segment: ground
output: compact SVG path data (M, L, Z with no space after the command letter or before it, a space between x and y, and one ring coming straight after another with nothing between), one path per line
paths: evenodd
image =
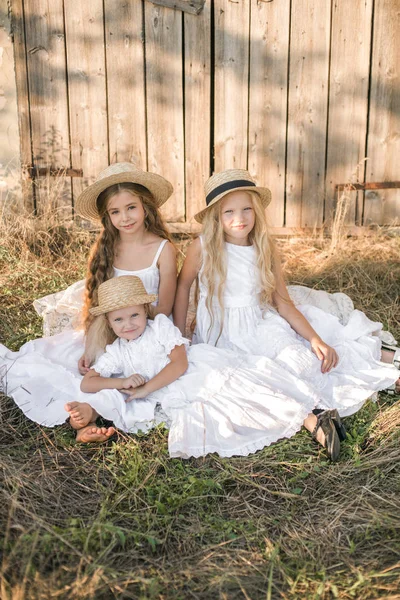
M349 435L337 464L329 464L324 451L315 445L306 431L245 458L222 459L214 455L187 461L168 458L166 430L160 427L146 436L120 435L103 446L78 446L68 425L46 430L27 420L8 397L2 396L0 445L1 485L0 535L2 539L1 596L4 600L92 599L101 600L120 598L167 600L208 599L234 600L283 599L400 599L400 405L395 399L381 393L378 403L369 402L357 415L346 420ZM61 289L83 275L87 251L94 235L81 231L16 222L1 235L0 256L2 295L0 302L0 340L13 349L41 334L41 321L32 308L32 299ZM342 239L334 252L331 242L316 238L280 241L289 281L331 291L345 291L370 318L380 321L399 338L400 236L379 231L370 238Z

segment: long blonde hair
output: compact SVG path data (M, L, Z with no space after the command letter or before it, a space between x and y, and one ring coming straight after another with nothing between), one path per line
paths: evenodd
M213 299L216 295L221 313L221 325L218 337L215 343L216 346L223 329L224 319L224 295L227 272L227 266L224 234L221 217L221 202L218 202L207 211L204 219L202 232L204 252L203 257L203 265L201 277L202 282L208 289L206 301L206 307L210 316L210 326L208 332L209 337L215 321L215 317L213 305ZM274 262L274 246L268 230L267 216L257 193L247 192L251 197L255 215L255 224L248 237L250 244L254 246L256 252L259 282L261 290L259 295L260 307L265 308L271 304L273 293L275 289Z
M112 224L107 208L111 198L117 194L124 191L140 198L145 214L145 226L146 230L172 243L171 237L165 226L154 198L146 188L140 185L128 182L113 185L105 189L97 198L97 206L103 228L91 251L88 263L86 280L85 299L83 311L83 321L86 334L93 320L88 309L97 303L97 291L100 284L114 276L113 266L117 242L119 241L119 232Z
M107 314L103 314L92 318L90 327L87 333L86 346L86 357L92 364L105 350L106 346L113 343L117 338L117 337L110 324ZM147 318L154 318L154 312L151 304L143 304Z

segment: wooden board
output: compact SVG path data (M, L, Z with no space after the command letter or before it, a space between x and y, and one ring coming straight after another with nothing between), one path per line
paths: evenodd
M167 178L174 185L174 194L162 208L162 214L166 220L179 222L185 220L184 171L184 131L183 102L182 51L182 13L145 2L146 68L148 156L148 169Z
M33 213L35 210L35 201L34 192L31 179L27 175L27 167L32 166L32 145L28 82L26 64L25 20L24 17L23 0L13 0L12 13L12 28L14 40L15 73L16 79L20 145L20 152L23 176L22 183L25 205L28 211Z
M49 0L24 0L27 59L27 69L29 86L30 113L32 133L33 164L38 167L68 168L70 164L67 92L66 77L66 63L63 8L62 0L53 0L50 5ZM71 179L61 175L57 177L46 176L34 180L37 214L56 211L58 216L68 218L72 217L71 204Z
M251 174L259 184L269 187L272 193L272 201L268 209L268 217L271 226L283 226L284 222L286 133L287 103L287 85L290 0L284 0L279 3L262 3L257 0L252 0L251 9L251 19L249 111L249 134L248 167Z
M330 3L317 0L292 0L290 51L288 119L286 225L294 227L319 227L323 219L326 139L328 88L328 72L330 21Z
M400 172L399 160L400 152L400 47L400 13L398 3L388 0L382 0L375 3L374 22L374 35L371 71L370 118L367 146L368 158L366 172L366 181L383 181L398 180ZM369 191L365 193L364 224L374 223L381 224L395 221L400 222L400 190L381 190L379 191Z
M215 157L214 170L216 172L231 168L247 169L248 125L249 23L250 15L250 4L246 2L232 2L228 0L214 0L215 42L215 71L214 75L215 85L214 98L215 102L214 113L214 153Z
M86 185L94 180L99 173L109 164L108 144L106 87L104 46L103 5L102 0L87 0L81 3L77 3L72 0L64 0L65 11L70 117L72 168L83 168L84 178L73 178L73 194L75 199Z
M188 15L184 16L185 64L185 175L186 199L186 220L188 224L188 230L194 226L194 215L205 207L204 183L210 174L210 128L211 124L210 99L210 77L211 57L210 52L211 20L210 3L207 3L199 16Z
M329 112L326 183L325 222L331 223L336 200L335 185L344 182L363 181L365 169L366 138L368 106L368 89L372 8L372 0L354 0L350 3L333 2L331 53ZM363 192L349 194L350 203L345 221L349 225L361 223L362 215ZM353 23L357 23L356 29Z
M111 163L120 162L132 162L145 170L147 167L145 90L144 69L144 53L143 8L141 2L120 2L120 0L104 0L105 14L106 64L107 69L109 150Z

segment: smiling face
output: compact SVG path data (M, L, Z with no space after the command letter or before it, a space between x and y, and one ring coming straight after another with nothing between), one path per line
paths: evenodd
M118 337L129 341L139 338L145 330L147 322L147 317L145 307L144 305L137 305L123 308L108 313L107 316L110 326L114 332Z
M140 231L144 229L145 213L142 203L139 197L127 191L121 191L110 198L107 205L107 212L113 226L119 231L120 235L125 236Z
M255 224L255 214L251 195L244 191L235 191L226 195L221 201L220 211L222 228L224 232L226 241L238 245L248 245L248 236L252 230Z

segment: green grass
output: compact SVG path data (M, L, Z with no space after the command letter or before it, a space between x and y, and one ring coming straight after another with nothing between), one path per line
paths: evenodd
M345 421L350 435L343 445L340 461L332 466L327 460L324 450L315 445L306 430L248 457L224 459L214 455L186 461L168 458L167 445L168 431L159 426L147 435L123 436L102 446L78 446L68 425L46 430L27 420L8 397L1 397L0 471L0 522L2 558L0 596L6 600L93 599L129 598L142 600L235 599L400 599L400 409L397 401L381 393L378 403L368 402L359 413ZM333 291L345 290L371 318L379 318L400 339L399 309L400 239L378 236L373 244L350 239L333 258L321 240L281 244L291 280ZM92 238L88 233L78 245L66 230L55 247L22 245L21 241L6 241L0 249L1 283L4 291L0 306L1 338L12 349L41 334L41 323L30 304L33 298L59 290L83 276L87 250Z

